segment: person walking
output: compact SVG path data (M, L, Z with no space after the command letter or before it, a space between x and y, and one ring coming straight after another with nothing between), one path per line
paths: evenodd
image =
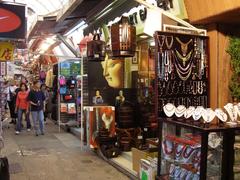
M10 112L11 121L10 124L16 124L16 120L17 116L15 112L16 95L15 91L17 88L15 84L15 81L13 80L11 80L8 85L6 89L5 88L5 92L7 95L7 100Z
M31 106L30 108L34 126L35 131L36 135L37 136L38 136L40 132L43 136L44 134L44 117L43 110L45 97L43 92L40 89L41 84L40 83L39 81L34 81L33 83L33 87L31 91L29 93L28 99ZM39 122L39 127L38 125Z
M17 94L16 103L16 107L15 112L17 112L18 116L16 131L17 136L21 131L22 127L22 117L24 113L25 115L25 116L27 127L27 131L30 131L31 129L31 125L29 117L29 107L28 96L29 94L27 86L25 83L21 83L20 86L20 90Z
M42 84L41 86L41 90L44 94L45 98L44 105L44 110L43 108L44 112L44 120L46 123L47 116L48 118L47 107L49 96L49 92L48 92L46 84Z

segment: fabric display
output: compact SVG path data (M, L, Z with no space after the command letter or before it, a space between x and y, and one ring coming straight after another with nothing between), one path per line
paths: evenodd
M88 41L87 44L87 56L89 61L103 61L105 57L105 42L100 40L100 34L95 34L92 41Z
M67 104L67 108L68 110L67 109L68 114L76 114L76 107L75 103L69 103Z
M67 113L68 111L68 107L66 103L61 103L60 106L60 112L63 113Z
M87 138L88 145L92 148L98 148L99 146L97 140L101 135L101 137L105 137L101 140L106 140L105 143L101 143L105 145L107 143L113 139L109 138L110 137L115 137L115 108L111 106L89 106L84 108L84 119L86 120ZM100 132L100 136L99 135Z
M46 86L52 88L53 86L53 78L54 80L53 72L54 71L51 70L47 71L46 75L46 79L45 82Z
M139 172L140 176L140 180L155 180L155 179L157 172L157 159L147 158L149 159L141 159L140 162L140 170Z
M171 164L169 168L169 173L170 177L178 178L183 179L199 179L200 168L201 152L201 143L200 141L201 137L196 135L194 136L191 134L187 134L182 138L183 137L178 137L171 135L166 135L162 143L163 158L169 162L173 161L173 160L178 163L174 164Z

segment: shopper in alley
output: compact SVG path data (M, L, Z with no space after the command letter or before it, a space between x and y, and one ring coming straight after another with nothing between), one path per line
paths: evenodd
M21 83L20 86L20 90L17 94L16 103L16 107L15 112L17 112L18 116L17 122L16 133L17 134L21 133L22 125L23 114L25 114L25 118L27 125L27 131L30 131L31 129L31 125L29 117L29 107L28 96L29 94L27 85L25 83Z
M15 111L16 95L15 91L17 88L15 81L13 79L11 80L10 80L8 84L6 90L5 88L5 92L7 95L7 100L10 112L11 122L9 122L15 124L16 122L17 115L16 115Z
M44 106L45 96L43 92L41 91L40 87L41 85L39 81L34 81L33 84L33 86L30 92L29 93L28 99L30 103L31 107L31 113L33 121L35 133L37 137L40 133L43 135L44 135L44 114L43 110Z
M48 114L47 113L47 107L49 96L49 94L46 84L42 84L41 86L41 90L44 94L45 98L43 112L44 110L44 121L46 122Z

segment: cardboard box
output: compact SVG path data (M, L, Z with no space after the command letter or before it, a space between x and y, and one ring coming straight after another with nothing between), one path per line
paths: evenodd
M148 156L153 158L156 157L157 157L158 153L159 152L150 152L152 153L145 151L144 151L134 148L132 148L132 154L133 170L136 171L138 174L140 170L140 160L142 159L146 159Z

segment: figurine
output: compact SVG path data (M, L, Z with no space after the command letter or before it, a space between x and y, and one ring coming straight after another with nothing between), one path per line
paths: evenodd
M100 92L98 89L96 92L96 96L93 97L93 104L102 104L103 103L103 99L101 95L100 96Z

